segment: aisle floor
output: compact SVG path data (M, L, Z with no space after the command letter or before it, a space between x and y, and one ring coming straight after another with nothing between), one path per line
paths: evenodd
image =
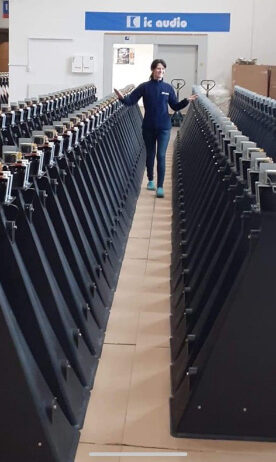
M89 452L169 452L176 451L187 452L187 456L168 457L142 457L138 459L144 462L170 461L175 462L276 462L276 443L241 442L187 439L178 439L170 436L169 419L170 376L169 323L170 301L169 273L171 245L170 238L171 216L171 170L172 146L176 131L174 128L167 154L167 173L164 187L166 195L164 199L156 199L155 193L146 190L147 179L145 175L120 275L111 311L102 354L96 376L75 462L134 462L138 457L90 457Z

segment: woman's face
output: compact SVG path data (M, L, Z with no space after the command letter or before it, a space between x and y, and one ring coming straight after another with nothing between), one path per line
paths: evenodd
M161 80L163 77L165 72L165 68L164 67L160 62L155 69L153 71L153 79L157 80Z

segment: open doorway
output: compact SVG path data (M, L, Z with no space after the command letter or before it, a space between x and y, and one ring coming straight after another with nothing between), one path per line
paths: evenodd
M192 84L199 84L201 80L206 78L207 58L207 44L208 38L207 34L136 34L106 33L104 36L104 62L103 85L103 94L109 94L117 81L121 87L127 84L133 83L136 85L143 81L148 80L150 63L153 59L163 57L169 66L165 75L165 80L169 82L173 78L184 78L187 84L180 95L181 98L190 95ZM115 47L121 48L121 53L133 59L133 49L135 54L135 48L142 45L149 46L148 51L148 62L144 58L139 67L137 75L130 76L132 64L114 64L114 51ZM119 83L113 76L114 70L119 76ZM136 49L139 57L139 48ZM149 50L153 49L153 55Z
M149 79L150 71L150 66L153 59L154 48L152 44L132 44L128 46L124 43L113 45L113 61L112 84L112 88L116 88L120 89L129 84L133 84L136 86ZM140 100L138 104L142 105L142 100Z

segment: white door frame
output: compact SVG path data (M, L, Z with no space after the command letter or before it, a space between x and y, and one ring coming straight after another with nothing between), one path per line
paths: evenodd
M113 60L113 45L116 43L123 43L127 46L131 44L154 44L154 52L157 48L157 45L190 45L197 46L198 53L197 54L197 64L196 68L197 80L196 84L200 84L201 80L206 79L207 71L207 50L208 34L141 34L105 33L104 36L104 52L103 87L103 94L105 95L109 94L113 91L112 86Z

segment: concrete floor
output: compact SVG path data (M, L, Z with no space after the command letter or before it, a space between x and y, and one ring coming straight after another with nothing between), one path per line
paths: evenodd
M144 179L134 219L110 316L103 350L83 429L75 462L134 462L138 457L91 457L88 452L159 452L186 451L188 456L166 457L153 457L145 456L139 459L144 462L170 461L179 462L276 462L276 443L264 443L186 439L177 439L170 436L169 423L170 372L169 327L170 299L169 274L171 245L170 240L171 214L171 170L172 144L177 129L173 129L170 143L167 154L167 173L164 187L166 195L164 199L156 199L155 193L146 190L146 176Z

